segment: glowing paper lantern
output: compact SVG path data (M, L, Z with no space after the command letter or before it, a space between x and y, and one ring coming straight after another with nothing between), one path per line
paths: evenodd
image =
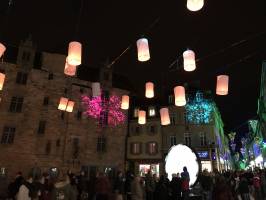
M68 64L75 66L77 66L81 64L82 45L81 44L81 43L74 41L69 43L68 53L67 60Z
M204 0L187 0L187 6L188 10L193 11L197 11L201 9L204 5Z
M99 82L93 82L92 85L92 93L93 97L100 96L101 95L100 84Z
M138 40L137 39L137 44L138 56L138 60L142 62L147 61L150 59L150 55L149 50L148 40L146 38L142 38Z
M3 88L4 83L5 79L5 74L1 73L0 74L0 90L4 89Z
M121 109L127 110L128 108L129 110L129 96L127 95L123 95L122 98Z
M174 88L175 100L175 105L178 106L182 106L186 105L185 89L183 86L177 86Z
M61 97L60 100L58 108L60 110L65 111L68 103L68 98Z
M180 175L183 171L183 167L187 167L190 177L190 183L188 184L192 185L196 182L198 173L199 171L199 163L198 163L196 154L187 146L180 144L177 145L172 147L169 152L165 160L166 164L165 165L165 169L168 174L168 177L171 181L172 177L172 173L180 173Z
M219 95L227 95L228 93L229 77L230 76L224 75L220 75L216 77L218 78L217 79L216 94Z
M153 98L154 96L154 84L151 82L147 82L146 85L145 96L148 98Z
M66 62L65 65L64 73L69 76L75 76L76 72L76 66L72 65L71 65Z
M146 111L140 110L139 109L138 116L138 123L141 124L146 124Z
M196 68L195 53L191 50L186 50L183 54L184 70L187 71L194 71Z
M160 110L161 124L162 125L169 125L170 123L169 111L168 108L161 108Z
M74 107L75 102L73 101L68 101L66 109L67 112L72 112Z
M6 48L1 42L0 45L0 59L4 53L6 49Z

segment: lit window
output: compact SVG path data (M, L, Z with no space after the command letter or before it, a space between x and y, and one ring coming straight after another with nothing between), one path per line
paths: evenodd
M191 146L191 134L189 133L184 133L184 139L185 145L190 146Z
M149 116L151 117L156 115L155 108L154 107L150 107L149 110Z
M158 146L156 142L151 142L147 143L147 153L151 155L157 154L158 150Z
M131 143L131 153L134 154L140 154L141 152L141 143Z
M134 116L135 118L138 117L139 108L135 108L134 111Z
M175 102L173 101L174 99L173 95L169 95L168 98L168 102L169 104L173 104Z
M177 136L170 136L170 145L173 146L177 144L176 137Z

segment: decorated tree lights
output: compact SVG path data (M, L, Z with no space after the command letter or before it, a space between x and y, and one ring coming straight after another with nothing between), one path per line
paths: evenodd
M150 58L149 46L148 41L146 38L142 38L138 40L137 41L137 49L138 59L140 62L144 62L149 60Z
M199 11L204 5L204 0L187 0L187 6L188 10L193 11Z
M190 50L186 50L183 54L184 70L190 72L195 70L196 68L195 54L194 51Z

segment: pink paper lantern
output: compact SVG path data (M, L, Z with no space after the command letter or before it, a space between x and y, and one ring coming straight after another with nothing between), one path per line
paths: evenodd
M147 82L145 86L146 86L145 95L147 98L153 98L154 96L154 84L151 82Z
M67 60L68 64L73 66L77 66L81 64L82 48L82 44L78 42L74 41L73 41L69 43L68 53Z
M0 45L0 59L4 53L6 49L6 48L1 42Z
M195 53L191 50L186 50L183 54L184 70L187 71L194 71L196 68Z
M204 0L187 0L187 6L188 10L193 11L197 11L201 9L202 9L202 8L204 5Z
M168 108L161 108L160 110L161 124L162 125L169 125L170 123L170 119L169 112Z
M58 108L60 110L65 111L68 103L68 98L61 97L60 100Z
M76 66L72 65L71 65L66 62L65 65L64 73L69 76L75 76L76 72Z
M138 40L137 39L137 44L138 56L138 60L142 62L148 61L150 58L149 46L148 41L146 38L142 38Z
M139 109L138 116L138 123L141 124L146 124L146 111L140 110Z
M177 86L174 88L175 100L175 105L178 106L182 106L186 105L185 89L183 86Z
M227 95L228 93L229 80L229 76L225 75L220 75L218 76L217 77L216 93L218 95Z
M130 109L129 108L129 96L127 95L123 95L122 98L121 109L126 110Z
M72 112L74 107L75 102L73 101L68 101L66 109L67 112Z
M0 74L0 90L4 89L3 88L4 83L5 79L5 74L1 73Z

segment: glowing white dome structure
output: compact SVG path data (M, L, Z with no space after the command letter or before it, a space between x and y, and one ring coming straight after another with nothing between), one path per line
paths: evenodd
M185 145L179 144L174 146L170 149L168 154L165 160L166 164L165 165L165 169L168 174L168 177L170 181L172 178L172 174L175 173L180 173L180 175L183 171L183 167L187 167L190 177L190 185L192 185L196 182L199 171L199 163L198 163L196 154L187 146Z

